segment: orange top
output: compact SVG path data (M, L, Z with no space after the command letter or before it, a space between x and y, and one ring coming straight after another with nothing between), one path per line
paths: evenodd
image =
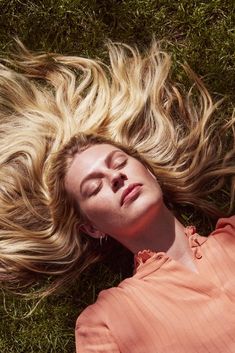
M195 227L187 227L185 232L194 255L194 259L198 272L193 272L180 263L174 260L164 252L153 252L149 250L143 250L134 256L135 264L134 276L124 279L118 286L100 292L96 302L85 309L80 315L77 320L75 333L77 353L190 353L235 353L235 216L228 218L223 218L218 221L215 230L207 237L200 236L196 232Z

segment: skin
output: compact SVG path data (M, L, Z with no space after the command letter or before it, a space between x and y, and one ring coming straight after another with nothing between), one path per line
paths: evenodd
M162 191L154 175L140 162L116 147L108 144L101 144L93 146L78 154L76 154L65 178L65 184L66 190L74 196L84 214L86 219L81 227L82 230L94 238L98 238L107 234L121 243L135 254L141 250L148 249L158 252L165 252L175 260L178 261L192 271L197 272L192 252L189 246L188 240L184 232L184 227L164 205ZM132 183L140 183L142 184L133 198L128 200L122 205L120 203L122 193L125 188ZM85 181L84 180L89 174L94 172L97 174ZM113 152L111 159L107 162L104 160Z

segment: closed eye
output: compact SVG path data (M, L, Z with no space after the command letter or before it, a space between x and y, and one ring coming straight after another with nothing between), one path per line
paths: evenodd
M122 167L126 165L127 161L128 160L124 160L124 161L121 162L121 161L115 163L114 168L115 169L121 168Z
M121 158L118 162L118 160L116 160L114 165L113 168L114 169L119 169L125 166L127 162L127 159L123 160ZM95 196L99 192L102 187L102 181L97 188L94 188L96 189L90 192L88 196L91 197L91 196Z
M89 197L97 194L101 188L102 184L101 182L100 185L94 190L89 194Z

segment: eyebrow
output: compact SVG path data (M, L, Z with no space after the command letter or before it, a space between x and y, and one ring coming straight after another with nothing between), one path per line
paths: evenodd
M82 194L82 189L84 185L87 181L91 179L99 176L100 174L101 173L93 172L89 174L82 180L82 181L80 185L80 191ZM114 150L110 152L107 156L104 161L106 165L110 168L110 164L114 154L118 152L122 152L120 153L124 152L120 150Z

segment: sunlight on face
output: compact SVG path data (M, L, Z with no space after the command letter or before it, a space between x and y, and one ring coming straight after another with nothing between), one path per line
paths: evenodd
M108 234L122 242L122 237L131 237L138 233L138 231L150 218L155 216L162 201L162 191L154 176L150 172L143 164L116 147L108 144L100 144L92 146L75 156L66 176L65 184L67 191L73 195L79 204L81 209L93 226L97 229ZM126 191L129 186L129 192Z

